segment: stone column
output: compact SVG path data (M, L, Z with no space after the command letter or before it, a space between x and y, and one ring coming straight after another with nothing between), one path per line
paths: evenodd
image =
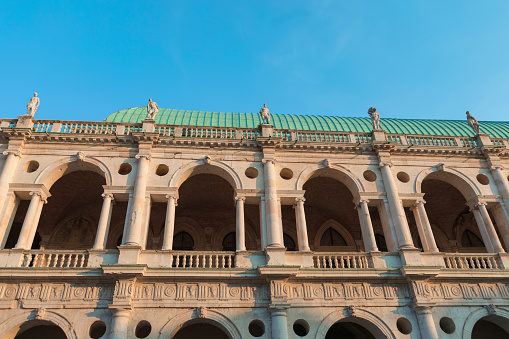
M378 210L382 224L384 236L387 246L389 252L396 252L398 248L396 232L394 226L393 220L389 215L389 208L387 200L383 200L378 206Z
M491 241L492 246L493 244L493 249L495 253L505 253L505 251L502 246L499 239L493 224L486 208L486 203L478 203L478 208L480 212L482 218L488 235Z
M267 245L267 237L266 218L265 201L265 197L261 197L260 200L259 211L260 209L260 230L261 240L262 250L264 250Z
M269 306L269 310L271 314L271 338L286 339L288 338L287 309L287 307L273 306Z
M386 192L392 218L393 218L395 228L399 246L399 248L414 248L414 247L405 213L401 202L399 198L397 189L391 169L392 164L386 163L380 163L380 167Z
M265 199L266 214L267 234L267 246L272 247L284 247L283 240L281 236L282 232L282 226L279 221L277 187L275 169L275 159L263 159L264 167L264 177Z
M297 228L298 248L299 251L310 251L309 243L308 239L307 226L305 217L305 213L304 206L305 198L301 197L295 199L295 211Z
M132 210L133 193L129 193L128 203L127 208L126 215L123 232L122 236L122 240L121 244L124 245L126 244L127 235L129 234L130 224L130 217Z
M470 209L473 214L478 226L481 236L486 248L488 253L494 253L494 248L491 241L486 228L482 217L477 205L470 208Z
M168 198L167 209L165 223L165 227L163 245L162 250L172 250L174 232L175 216L175 208L177 205L177 197L173 195L166 195L166 198Z
M436 326L434 322L433 315L432 317L431 307L427 306L414 306L414 310L416 314L419 326L421 337L423 339L439 339L439 338Z
M244 209L245 197L235 197L236 205L236 251L246 251L245 240L245 224Z
M111 309L112 315L110 330L109 339L123 339L127 338L127 331L130 317L131 313L131 310L125 309Z
M112 202L114 198L113 194L110 193L106 194L102 194L103 199L103 203L99 221L96 236L95 242L93 248L97 250L102 250L105 248L110 224L112 208Z
M500 166L491 166L490 170L493 176L497 187L504 201L506 207L509 207L509 183L507 179L504 175Z
M13 177L18 164L21 157L21 152L17 151L4 151L3 154L7 156L2 170L0 174L0 211L3 211L3 203Z
M144 216L143 224L141 229L142 229L140 236L140 240L141 244L140 244L143 250L146 249L148 236L150 221L151 207L152 203L151 196L147 195L145 200L143 216Z
M0 229L0 249L4 249L6 241L7 241L18 206L19 208L20 199L14 193L10 193L8 198L8 202L6 203L6 207L5 212L1 220Z
M27 249L31 249L35 236L35 235L37 231L38 225L44 204L48 201L41 199L37 208L32 224L30 233L28 237L27 244Z
M140 238L145 218L143 217L145 204L149 159L152 157L149 155L137 155L138 165L136 179L134 189L130 219L128 233L126 237L126 245L142 246L141 238Z
M439 252L432 230L424 205L425 201L417 201L412 207L422 245L423 245L425 252Z
M366 252L377 252L378 250L375 238L371 219L368 206L368 200L360 200L356 206L359 216L363 241L364 243L364 247Z
M41 202L42 198L42 192L31 192L32 198L29 205L20 233L17 244L15 246L16 249L27 249L28 243L29 238L32 230L32 226Z
M500 233L502 239L507 248L509 248L509 215L506 207L504 203L500 202L495 205L491 210L494 217Z

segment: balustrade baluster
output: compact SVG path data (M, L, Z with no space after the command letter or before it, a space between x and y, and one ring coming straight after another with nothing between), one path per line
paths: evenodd
M213 267L218 268L219 266L218 262L219 258L218 257L220 256L216 255L215 256L215 266Z
M334 268L338 268L339 267L338 264L338 256L334 256L334 266L335 264Z

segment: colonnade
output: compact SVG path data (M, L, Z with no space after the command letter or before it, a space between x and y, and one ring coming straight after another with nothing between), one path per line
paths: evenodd
M365 252L378 252L369 209L369 206L377 206L389 251L414 247L402 202L398 194L390 163L380 162L380 168L387 198L376 198L371 205L369 199L358 197L355 204L358 214ZM122 245L127 246L139 246L144 250L147 238L151 201L150 194L147 194L147 184L150 156L140 155L138 159L138 167L134 188L129 198ZM263 163L264 169L264 195L256 197L259 202L261 243L263 247L284 247L281 217L281 202L277 192L275 159L264 159ZM15 249L29 249L33 241L43 206L49 194L39 189L30 193L31 199ZM505 252L489 214L486 203L479 199L476 203L469 205L479 227L480 234L488 252L493 253ZM416 197L412 209L424 252L439 252L422 198ZM104 198L93 249L98 250L105 249L115 197L115 193L105 191ZM294 202L298 251L310 251L305 212L305 200L303 196L295 196ZM177 194L166 194L167 203L162 250L172 250L175 221L175 210L178 198ZM235 198L236 210L236 251L246 251L244 206L247 197L237 193ZM491 209L505 244L509 247L509 214L505 203L499 202ZM0 176L0 191L5 190L5 184L12 176L17 164L18 156L11 152L7 156L6 164ZM497 166L492 171L503 198L509 200L509 185L503 180L503 174ZM6 230L6 219L12 221L12 213L5 213L0 224Z

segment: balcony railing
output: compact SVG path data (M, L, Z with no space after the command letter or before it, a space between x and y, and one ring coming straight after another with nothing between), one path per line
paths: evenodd
M501 269L501 265L499 259L496 255L478 254L470 255L454 254L449 254L444 256L444 260L445 268L458 269L474 269L478 270L487 269Z
M80 268L87 267L88 259L88 253L84 251L60 251L54 250L50 251L44 250L32 250L24 252L20 265L22 267L46 267L69 268Z
M188 252L172 252L170 255L169 266L173 268L235 268L235 256L234 252L202 252L190 251Z
M314 253L313 256L313 260L314 268L342 268L346 269L355 268L373 268L373 263L371 258L369 254L365 253L359 254L360 253L354 254L328 253Z

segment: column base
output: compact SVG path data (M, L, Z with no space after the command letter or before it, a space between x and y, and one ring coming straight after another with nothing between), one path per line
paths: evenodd
M141 250L141 246L137 245L120 245L122 246L118 246L120 253L118 259L118 264L138 264L138 261Z
M5 267L20 267L20 265L23 259L23 255L24 249L12 249L8 251L8 258L7 258Z
M421 257L421 253L420 249L414 247L412 248L400 248L399 253L401 258L402 264L402 265L407 266L419 266L423 265Z
M267 265L285 265L285 260L286 248L284 247L266 247L265 251L266 253L266 257Z

